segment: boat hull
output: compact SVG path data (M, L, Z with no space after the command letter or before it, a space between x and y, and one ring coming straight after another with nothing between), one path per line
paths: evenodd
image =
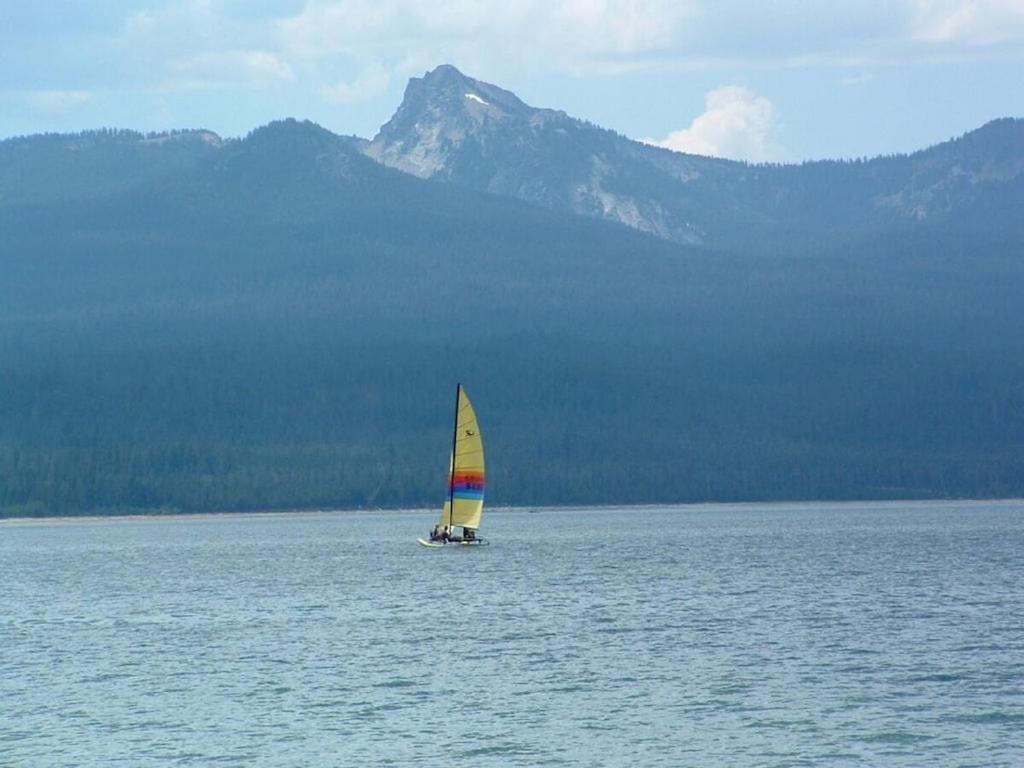
M430 548L459 547L473 547L486 546L490 543L485 539L477 539L473 541L460 541L438 542L428 541L418 537L417 542L422 546Z

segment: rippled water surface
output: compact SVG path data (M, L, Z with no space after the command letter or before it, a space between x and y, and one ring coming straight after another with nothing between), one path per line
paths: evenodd
M495 511L485 521L490 548L427 550L414 543L435 522L431 513L342 514L0 524L0 765L6 766L861 766L1022 766L1024 755L1024 503L692 507L618 510Z

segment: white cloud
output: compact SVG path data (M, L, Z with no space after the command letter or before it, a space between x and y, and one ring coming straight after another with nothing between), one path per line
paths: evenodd
M154 45L160 48L169 47L193 48L199 43L213 39L224 31L224 20L209 0L181 0L177 2L158 2L145 9L131 13L124 20L121 31L122 41L130 45Z
M860 72L845 75L840 78L840 84L847 86L855 86L865 84L871 82L873 79L873 74L870 72Z
M85 90L37 90L29 92L26 96L29 105L39 110L54 111L61 111L73 108L89 102L92 98L92 93Z
M227 14L223 3L216 0L148 0L143 9L127 14L122 21L117 36L110 40L110 48L120 59L123 77L140 91L183 92L202 90L263 87L295 80L295 74L288 63L275 48L266 32L261 32L259 24Z
M128 36L136 36L146 34L152 31L156 27L159 22L157 15L153 11L145 10L131 14L124 23L123 28L124 34Z
M452 0L442 4L431 0L310 0L298 15L277 20L278 46L289 58L303 62L304 71L319 73L326 83L319 86L321 97L329 103L350 104L365 101L386 90L389 84L443 63L455 63L472 75L501 82L509 71L562 72L582 75L615 70L621 60L655 53L672 45L680 25L697 13L697 0ZM348 72L355 64L359 72L353 79L338 82L329 73L333 67Z
M686 153L760 162L786 159L788 155L773 139L778 120L774 105L766 98L758 96L748 89L740 86L728 85L716 89L706 94L706 110L693 120L688 128L673 132L661 140L645 140L646 143Z
M276 48L330 84L333 66L348 72L381 64L390 68L390 83L443 62L455 63L474 76L506 83L511 72L521 76L557 72L580 76L611 75L649 71L734 71L746 69L837 69L846 84L856 83L880 67L990 55L1019 56L1007 42L1024 38L1024 0L891 0L883 6L858 0L834 0L827 4L809 4L804 0L776 0L768 4L742 0L548 0L348 0L307 0L299 13L276 21ZM369 92L360 76L354 81L320 88L323 97L350 102Z
M589 61L655 52L673 46L684 23L698 15L697 0L455 0L441 4L427 0L311 0L300 14L277 22L283 48L292 55L314 59L342 55L362 60L398 57L421 60L428 55L437 63L441 61L485 60L571 71L587 68Z
M197 54L189 59L175 62L170 66L176 72L209 82L240 84L259 86L291 81L296 78L290 65L272 52L260 50L236 50Z
M551 30L550 42L554 45L566 46L577 51L598 54L625 54L642 53L667 49L676 44L684 23L699 16L699 8L695 3L676 0L564 0L560 2L540 4L548 14L547 23L540 28Z
M912 34L915 39L934 44L957 44L972 47L985 47L1024 39L1024 0L972 0L968 2L947 0L916 0Z
M62 32L58 37L28 34L15 22L0 30L11 65L0 74L21 104L38 109L70 109L90 99L90 93L178 93L196 90L267 89L287 84L295 97L271 113L321 102L358 105L377 99L379 117L386 117L405 78L449 61L475 77L521 90L542 77L568 74L583 78L654 72L722 73L713 82L735 82L754 70L825 70L837 87L872 81L885 86L884 68L923 63L1003 59L1008 73L1024 59L1024 0L832 0L824 4L801 0L567 0L259 0L130 0L121 9L75 13L36 4ZM680 141L703 142L704 150L770 156L781 151L770 143L747 142L742 152L712 130L713 120L740 113L735 105L729 110L713 110L682 133ZM574 103L600 102L596 86L590 85ZM41 91L29 97L25 83L41 83L51 88L90 89ZM103 21L82 31L83 18L95 16ZM758 136L750 119L739 135ZM59 39L56 47L40 45L43 39ZM351 112L369 115L369 106Z
M277 25L280 31L283 45L292 55L312 58L341 53L349 53L360 46L360 42L379 35L396 24L398 20L395 7L386 2L376 3L371 0L353 0L349 2L330 3L316 2L309 3L299 15L278 20Z
M321 95L326 102L339 105L352 104L366 101L385 90L390 83L391 77L389 71L379 64L372 64L361 71L352 82L342 82L322 88Z

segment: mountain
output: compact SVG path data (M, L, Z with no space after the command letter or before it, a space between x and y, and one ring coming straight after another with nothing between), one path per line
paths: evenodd
M530 107L509 91L466 76L447 64L409 82L402 104L373 140L333 136L333 142L361 152L381 164L424 179L510 198L556 211L604 219L676 242L742 250L786 248L795 241L820 242L887 231L970 229L1024 239L1024 220L1017 214L1024 197L1024 120L1004 117L958 138L912 154L853 161L821 161L790 165L757 165L678 153L640 143L556 111ZM209 162L236 144L203 130L144 135L132 131L106 130L68 136L46 135L0 141L0 201L11 203L85 198L120 191Z
M992 197L1021 199L1024 182L1024 120L1000 119L956 140L909 155L853 162L825 161L786 166L756 165L678 153L640 143L556 111L530 107L508 91L464 75L447 64L409 82L402 104L364 151L385 164L426 179L448 182L561 210L610 220L668 239L683 242L745 247L771 236L790 241L794 236L837 232L861 233L874 229L956 221ZM1011 206L999 216L985 214L986 224L1021 234L1023 225Z
M699 242L706 234L685 219L688 201L671 199L679 183L698 178L717 179L742 166L720 160L679 155L648 147L570 117L560 111L530 108L509 91L465 76L447 64L409 82L401 107L366 148L367 154L385 164L424 178L455 183L491 193L512 197L558 210L605 218L673 240Z
M184 171L215 155L223 144L219 136L209 131L197 130L144 134L135 131L105 129L71 135L49 134L16 138L0 141L0 205L89 198L130 189L145 181Z
M737 190L753 190L742 175L769 171L786 194L769 205L753 193L719 209L693 198L737 231L730 246L680 243L616 223L442 179L426 180L366 157L367 144L304 121L282 120L227 141L206 132L143 135L119 130L20 138L0 143L0 514L57 514L168 510L231 510L436 504L444 488L453 384L461 380L472 394L487 438L491 501L499 504L1020 495L1024 486L1024 311L1020 238L1005 224L1016 207L1016 122L1001 123L929 152L939 175L955 155L967 184L950 184L944 198L923 164L898 205L926 205L928 214L828 228L816 208L855 221L869 163L767 169L699 158ZM515 97L480 89L479 99L512 111ZM836 194L823 202L811 193L823 184ZM959 215L940 214L945 199Z
M461 188L427 182L371 161L350 141L309 122L284 120L256 129L244 139L224 142L214 154L199 157L175 174L141 174L132 188L110 193L113 184L98 183L93 197L68 200L55 193L44 202L13 202L0 206L8 280L0 282L0 316L9 323L33 326L56 316L89 326L105 316L179 322L208 314L213 320L312 317L337 323L330 333L362 340L390 334L451 339L450 309L457 300L464 311L488 311L483 327L498 325L519 330L570 321L581 296L587 299L577 311L589 313L596 289L603 300L619 306L656 290L633 273L633 265L616 262L623 251L671 265L680 248L612 224L592 221ZM611 266L617 287L629 287L629 296L616 296L600 282L583 291L575 283L588 269L596 277ZM41 279L42 268L55 271L51 279ZM361 327L372 317L372 329Z

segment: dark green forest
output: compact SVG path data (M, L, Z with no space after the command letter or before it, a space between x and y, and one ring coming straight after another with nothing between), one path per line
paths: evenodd
M728 248L681 246L605 223L407 176L374 164L344 140L308 124L281 123L219 148L149 157L135 135L86 136L109 153L82 173L108 179L104 185L37 180L20 196L16 179L47 163L25 156L25 140L0 146L0 515L32 515L436 505L443 496L454 384L465 384L481 418L489 465L489 504L636 503L709 500L1024 496L1024 236L998 217L1022 198L1012 185L960 222L849 229L835 236L787 219L792 238L766 237L756 226L734 233ZM828 197L843 178L840 165L799 177L806 198ZM106 162L123 172L103 177ZM58 166L42 146L31 150Z

